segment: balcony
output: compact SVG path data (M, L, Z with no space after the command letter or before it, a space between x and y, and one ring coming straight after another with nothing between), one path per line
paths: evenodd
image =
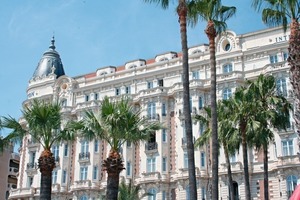
M90 189L91 185L91 181L89 180L78 180L80 181L75 181L73 185L71 187L71 191L79 190Z
M158 146L157 142L149 142L145 144L145 153L147 154L156 153L158 150Z
M284 167L290 165L296 165L300 166L299 162L300 163L299 155L286 155L288 156L284 156L278 157L278 162L277 167L279 168Z
M244 171L243 170L243 166L242 162L232 162L230 163L231 165L231 169L232 173L236 173ZM220 174L227 174L227 168L226 163L222 163L220 169Z
M147 118L148 120L153 121L160 121L160 115L158 114L154 114L152 115L148 115Z
M26 197L33 197L34 194L36 194L36 189L34 188L16 188L18 189L14 189L10 190L10 194L9 199L16 199L21 198L19 199Z
M144 172L139 180L138 179L139 184L144 183L158 182L161 178L160 172L146 172L146 173Z
M79 162L89 162L90 160L90 152L83 152L79 153Z
M37 163L33 162L29 162L31 163L27 163L27 170L36 170L38 167Z

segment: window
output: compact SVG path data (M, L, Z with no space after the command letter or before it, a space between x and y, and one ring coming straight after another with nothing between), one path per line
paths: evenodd
M131 142L129 141L127 141L126 144L129 149L131 146Z
M80 200L88 200L88 197L85 195L84 195L80 197Z
M231 63L223 65L223 73L227 73L232 72L232 64Z
M277 55L270 55L269 58L270 58L270 62L271 64L276 63L278 62L278 58Z
M64 156L68 156L68 144L64 144Z
M115 88L115 94L116 96L120 95L120 88Z
M93 169L93 180L97 180L98 178L98 166L94 166Z
M126 89L126 94L131 94L131 86L126 86L125 91Z
M94 151L96 154L99 150L99 140L95 140L94 143Z
M148 82L147 83L147 89L152 89L153 87L153 83L154 82L150 81Z
M57 171L55 170L56 171L52 171L52 184L56 184L57 182Z
M156 104L154 102L150 102L149 104L148 102L148 109L147 114L149 119L155 119L156 117Z
M147 191L149 192L147 193L152 194L148 196L148 200L156 200L156 194L157 192L155 188L152 188Z
M156 158L154 157L148 157L147 160L147 172L150 173L151 172L155 172L156 170Z
M53 158L54 156L55 161L58 161L59 159L59 146L58 145L54 145L52 148Z
M206 189L207 188L203 187L202 186L201 191L202 200L205 200L206 198Z
M166 191L162 191L162 200L167 200L167 195Z
M89 95L85 95L85 101L88 102L89 100Z
M89 152L89 142L86 140L85 140L81 142L81 153L85 153Z
M98 93L95 93L94 96L94 100L98 100L99 96Z
M64 170L62 172L62 183L66 183L67 176L67 172L68 171Z
M33 177L30 177L29 175L27 182L28 187L30 188L32 185L33 181Z
M192 71L192 79L199 79L199 71Z
M223 91L223 99L225 100L229 99L232 95L232 92L230 88L225 88Z
M205 129L203 128L205 128L204 123L200 122L199 123L199 135L201 136L203 133Z
M166 104L164 103L162 103L162 116L166 116Z
M127 176L131 176L131 164L128 160L126 166L126 174Z
M203 108L203 98L201 97L199 97L198 102L198 108L201 109Z
M237 161L237 159L236 154L230 155L230 159L229 157L230 163L236 163Z
M167 159L168 158L164 157L162 159L162 171L165 172L167 171Z
M80 180L87 180L87 175L88 167L80 167Z
M190 200L190 192L189 185L187 185L185 189L186 189L186 200Z
M163 79L159 79L158 81L158 85L159 87L163 87L164 85Z
M277 79L276 84L276 88L278 96L279 95L283 95L281 96L287 97L287 86L286 79L284 78L279 78L281 79Z
M201 152L201 167L205 167L205 165L206 157L205 152Z
M166 129L162 129L162 142L165 142L163 143L167 142L167 136Z
M63 107L67 106L67 100L66 99L62 99L61 102L61 106Z
M31 164L35 163L35 160L36 152L30 152L30 162Z
M286 52L284 52L282 53L283 61L287 61L287 60L289 56L290 55Z
M289 156L294 155L293 144L293 140L285 140L287 141L282 141L282 146L283 156Z
M187 152L184 152L184 166L182 167L187 168L188 168L188 156Z
M287 177L286 180L286 184L288 185L286 185L288 197L290 197L295 189L297 185L297 177L293 175L291 175Z

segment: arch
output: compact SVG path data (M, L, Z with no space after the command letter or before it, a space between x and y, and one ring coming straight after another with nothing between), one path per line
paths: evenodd
M148 188L148 193L152 195L150 195L148 196L148 200L156 200L157 189L155 188L150 188L149 190Z
M297 177L294 175L289 175L288 177L287 175L286 182L286 190L288 198L291 196L297 185Z

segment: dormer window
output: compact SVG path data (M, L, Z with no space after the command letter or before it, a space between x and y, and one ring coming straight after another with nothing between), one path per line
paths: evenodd
M107 72L102 72L100 75L102 76L107 74Z
M198 49L197 49L193 51L192 54L192 55L195 54L201 53L202 51Z
M167 61L169 59L165 57L162 58L158 61L160 62Z
M136 68L138 66L136 65L132 65L128 68L131 69Z

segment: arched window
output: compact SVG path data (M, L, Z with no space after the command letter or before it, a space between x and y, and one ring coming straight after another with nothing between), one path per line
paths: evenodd
M157 192L155 188L150 188L148 191L149 194L152 194L148 196L148 200L156 200L156 196Z
M223 65L223 73L227 73L232 72L232 64L230 63Z
M289 175L291 176L287 176L286 181L286 185L287 183L286 188L287 188L286 190L288 197L290 197L295 189L297 185L297 177L293 175Z
M223 91L223 98L224 100L228 99L232 96L232 92L230 88L225 88Z

